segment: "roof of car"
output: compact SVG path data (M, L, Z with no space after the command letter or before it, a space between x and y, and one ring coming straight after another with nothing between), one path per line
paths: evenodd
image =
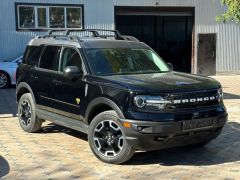
M67 36L63 37L65 36L41 36L43 37L39 36L41 37L37 37L29 41L28 45L32 46L49 45L65 45L74 46L80 48L81 48L81 47L78 40L75 38L71 38Z
M122 35L116 30L93 29L81 29L79 30L50 30L48 34L43 36L39 36L31 40L28 45L32 46L49 45L62 45L73 46L79 48L149 48L147 45L141 42L137 39L134 37L130 36ZM82 37L74 35L74 36L70 34L73 32L78 32L89 33L92 35L90 36L82 36ZM66 32L63 34L52 34L55 32L61 32L64 31ZM100 34L100 32L103 32L108 34ZM109 33L113 33L110 36Z
M78 48L137 48L135 49L149 48L147 45L141 42L128 40L117 40L113 39L97 38L89 38L91 37L83 38L79 38L76 36L54 36L56 37L50 36L52 37L38 37L34 39L32 39L29 43L30 46L39 46L44 44L49 45L61 45L74 46Z

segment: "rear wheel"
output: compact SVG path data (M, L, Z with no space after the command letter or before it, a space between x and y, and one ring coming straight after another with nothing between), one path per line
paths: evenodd
M130 146L127 142L125 138L125 136L123 128L119 122L118 121L118 116L116 112L114 111L107 111L102 113L101 113L94 118L90 125L90 128L88 138L89 144L93 153L97 156L96 157L103 161L108 163L119 164L123 163L127 161L134 155L135 149Z
M32 133L33 132L35 132L41 129L42 121L37 118L35 110L35 105L33 101L32 95L29 93L25 93L27 94L22 95L19 101L18 108L18 115L19 123L21 127L24 131Z
M0 89L3 88L5 88L10 85L10 77L8 76L9 75L3 72L0 72Z

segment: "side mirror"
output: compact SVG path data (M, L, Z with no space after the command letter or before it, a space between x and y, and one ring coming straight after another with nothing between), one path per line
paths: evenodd
M76 78L78 78L82 76L83 74L83 72L78 68L80 67L74 66L68 66L64 68L63 72L63 76L72 80Z
M175 70L174 69L174 65L173 67L172 63L167 63L169 68L170 68L171 71Z

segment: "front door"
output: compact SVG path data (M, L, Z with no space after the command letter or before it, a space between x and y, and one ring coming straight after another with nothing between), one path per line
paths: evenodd
M53 79L53 88L51 92L50 93L50 97L55 100L54 105L55 112L62 115L81 120L82 118L81 107L83 106L85 95L85 90L86 84L81 77L74 79L70 79L66 77L64 77L63 73L62 73L65 67L70 66L75 66L79 67L80 70L82 70L82 60L78 51L78 50L72 47L63 47L60 60L60 74L56 74L54 78Z
M198 50L197 69L197 73L203 75L209 76L210 75L216 75L216 34L214 33L212 34L199 34L198 37Z

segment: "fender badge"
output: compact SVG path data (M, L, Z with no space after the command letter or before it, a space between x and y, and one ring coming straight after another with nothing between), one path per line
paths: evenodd
M81 101L80 98L76 98L76 101L78 105L79 105Z

